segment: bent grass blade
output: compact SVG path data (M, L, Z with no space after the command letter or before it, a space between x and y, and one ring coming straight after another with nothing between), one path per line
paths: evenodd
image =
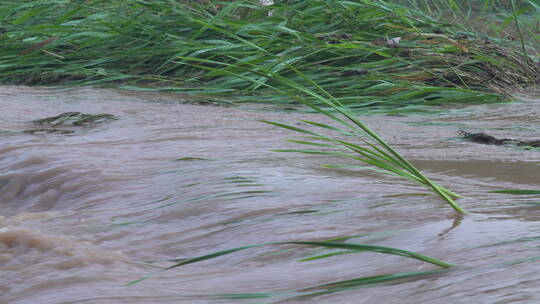
M444 269L440 270L395 273L380 275L354 278L347 280L339 281L292 290L282 290L266 292L238 293L205 294L201 295L194 295L190 297L196 298L236 300L245 299L269 299L273 298L271 302L263 302L266 303L286 303L283 301L289 301L294 299L307 300L308 298L337 292L382 285L396 283L396 281L411 278L422 278L446 272L449 270Z
M499 190L489 191L492 193L504 194L521 195L540 195L540 190L533 190L515 189L510 189L506 190Z
M147 275L126 284L126 286L133 285L152 277L160 273L174 268L208 260L248 249L265 246L286 245L300 245L320 247L331 249L344 249L355 253L368 252L372 252L392 255L396 255L413 259L432 264L444 268L449 268L454 266L454 265L441 260L414 252L396 248L366 244L350 243L327 241L288 241L286 242L275 242L258 244L239 247L215 252L209 254L191 258L184 258L171 260L174 264L155 273ZM373 278L380 277L379 280L391 280L401 277L399 273L373 277L355 278L357 285L371 283L378 281ZM330 283L308 288L329 287L334 287L345 282L349 282L347 281ZM327 257L333 256L329 254Z
M223 67L219 72L227 75L232 76L274 89L277 89L259 78L245 76L244 72L249 72L278 82L293 90L293 92L287 92L292 98L297 99L293 93L297 92L313 97L317 103L300 99L298 101L319 113L330 118L348 129L338 131L341 135L350 133L358 136L365 147L349 142L341 141L335 138L325 137L317 133L308 130L274 122L264 121L273 125L314 136L320 140L336 143L351 151L360 155L358 160L390 174L402 176L415 181L425 186L435 194L448 203L458 214L468 214L454 199L460 196L432 181L423 174L383 139L356 117L354 113L326 90L309 77L287 62L256 44L216 26L199 21L200 24L238 41L255 50L273 59L280 65L287 68L306 82L310 87L301 84L279 74L272 69L248 62L243 62L239 60L234 64L190 57L180 57L179 59L187 61L183 64L193 64L198 67L217 72L216 68L206 66L203 64L214 64ZM336 130L336 127L313 122L310 125ZM328 106L331 109L324 109L318 104ZM233 67L241 72L231 71ZM279 88L278 91L285 92Z

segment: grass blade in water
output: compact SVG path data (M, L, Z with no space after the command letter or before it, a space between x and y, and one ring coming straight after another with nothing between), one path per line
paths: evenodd
M506 194L521 195L540 195L540 190L532 190L514 189L510 189L506 190L499 190L489 191L492 193Z
M322 241L291 241L287 242L277 242L257 244L239 247L215 252L205 255L192 258L186 258L174 259L170 261L177 263L165 268L155 274L150 274L128 283L125 285L133 285L145 280L163 271L165 271L182 266L212 259L240 251L257 247L272 245L304 245L328 248L337 249L342 249L351 250L357 252L373 252L400 256L415 259L441 267L446 268L450 268L454 265L435 258L423 255L418 253L396 248L366 244Z

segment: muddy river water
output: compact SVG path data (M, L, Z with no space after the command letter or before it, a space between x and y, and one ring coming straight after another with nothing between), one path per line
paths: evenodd
M185 104L186 98L169 94L83 88L69 90L5 86L0 89L0 304L43 303L451 303L540 303L540 195L520 196L489 192L500 189L540 189L540 151L501 146L482 145L457 139L457 131L484 132L500 138L540 139L540 101L533 93L512 104L452 106L437 114L373 115L360 117L433 179L466 197L458 201L472 214L462 218L436 197L415 195L425 190L409 182L368 171L322 168L324 164L343 164L342 160L326 156L279 153L271 150L297 146L284 140L297 134L256 121L260 119L293 122L306 118L318 120L314 114L287 113L259 107L226 107ZM235 247L266 242L301 240L321 240L354 235L349 241L402 248L441 259L459 266L441 274L398 281L393 283L300 298L289 295L286 291L363 276L438 269L434 266L407 258L373 253L348 254L307 262L298 260L321 253L319 249L296 246L273 246L256 248L169 270L129 287L124 284L169 265L168 259L192 257ZM89 127L76 127L73 134L30 134L21 132L35 127L29 121L71 111L114 114L119 119Z

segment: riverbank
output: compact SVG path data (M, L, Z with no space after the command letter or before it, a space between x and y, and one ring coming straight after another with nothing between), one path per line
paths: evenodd
M293 103L302 100L314 100L274 79L280 76L312 89L312 84L303 78L308 77L350 108L361 110L367 107L399 108L409 104L419 106L453 103L481 103L505 100L519 88L538 84L540 68L534 48L520 47L520 35L507 35L507 39L491 37L458 24L429 17L425 8L407 8L391 1L282 1L270 6L261 6L249 1L221 2L218 11L213 1L187 4L175 1L92 1L83 3L59 0L46 2L28 1L24 4L0 4L3 18L0 57L0 81L5 83L34 84L95 85L133 88L150 87L193 94L206 94L209 101L221 101L250 102ZM506 23L512 22L510 9ZM520 17L527 15L522 10Z

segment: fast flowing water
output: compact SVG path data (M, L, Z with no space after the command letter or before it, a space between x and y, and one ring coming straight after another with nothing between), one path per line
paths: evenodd
M539 271L540 197L490 193L499 189L540 189L540 151L478 144L456 139L457 131L484 132L500 138L540 139L540 100L530 95L518 103L447 108L436 115L381 115L360 117L435 180L466 197L458 201L472 214L462 218L436 197L415 195L424 189L409 182L364 170L330 169L319 165L352 163L326 156L279 153L270 150L297 147L284 141L297 134L256 121L264 119L293 123L301 119L322 120L316 115L243 108L189 105L178 95L90 89L66 90L5 86L0 91L0 303L400 303L540 303ZM442 274L408 279L389 284L296 299L288 291L357 277L438 269L434 266L402 257L370 253L347 254L308 262L298 260L321 253L320 249L297 246L270 246L241 251L211 260L159 272L170 259L192 257L250 244L297 240L320 240L357 235L348 241L388 246L419 252L459 265ZM36 128L30 121L71 111L114 114L119 120L87 127L72 127L74 134L28 134L21 131ZM155 276L131 286L124 285L152 272Z

